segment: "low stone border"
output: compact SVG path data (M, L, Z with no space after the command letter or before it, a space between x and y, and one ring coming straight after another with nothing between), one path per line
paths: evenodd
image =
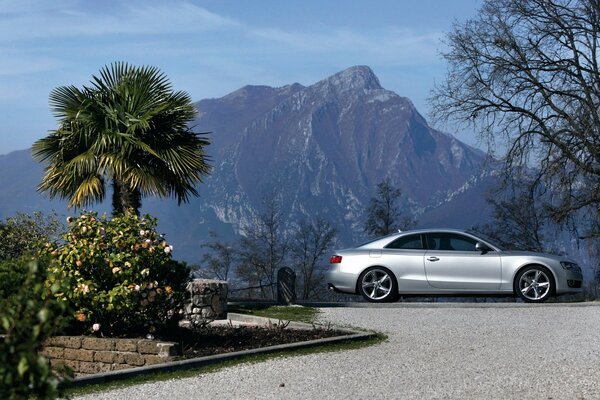
M61 364L71 368L77 374L93 374L162 363L174 360L179 353L177 349L177 344L172 342L161 342L152 340L140 339L99 338L80 336L56 336L46 340L40 354L49 359L52 366Z
M347 333L346 335L293 343L272 346L248 350L220 354L159 364L92 374L78 377L73 380L73 386L80 386L103 383L159 372L179 371L218 363L257 354L266 354L281 351L285 351L335 343L366 339L375 336L375 332L364 332L335 327L335 329ZM279 323L281 320L231 313L226 316L233 322L251 323L266 326ZM313 329L314 325L291 321L287 328L298 329ZM236 318L244 319L239 322Z

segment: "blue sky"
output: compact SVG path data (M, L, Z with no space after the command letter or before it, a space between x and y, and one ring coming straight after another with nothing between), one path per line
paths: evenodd
M114 61L126 61L133 64L157 66L170 77L175 89L188 91L194 100L222 96L247 84L279 86L296 82L308 85L353 65L370 65L385 88L412 99L420 113L428 114L426 99L434 83L443 80L446 67L439 54L443 47L442 40L454 21L462 21L475 15L482 0L345 0L310 0L294 1L272 0L213 0L163 1L141 0L0 0L0 106L2 110L0 128L0 154L28 147L57 125L49 109L47 96L53 88L63 85L83 86L103 66ZM470 132L451 132L470 144L476 143Z

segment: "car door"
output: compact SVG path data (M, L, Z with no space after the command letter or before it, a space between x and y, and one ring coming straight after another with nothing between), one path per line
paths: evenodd
M426 233L427 252L424 257L425 271L429 284L435 288L478 291L499 290L501 283L501 259L498 252L491 250L483 253L475 249L477 239L459 233L449 232Z
M391 270L397 278L399 286L399 290L404 293L415 292L426 290L429 286L425 274L423 262L426 251L425 244L425 237L421 234L411 234L397 238L380 251L381 256L380 265L385 266Z

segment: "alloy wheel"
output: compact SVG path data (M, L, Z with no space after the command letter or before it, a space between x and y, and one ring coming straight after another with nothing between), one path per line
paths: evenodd
M520 278L518 284L518 289L521 295L525 300L536 301L540 301L546 298L549 294L551 287L551 282L547 273L540 269L534 268L523 273Z
M363 277L361 283L363 293L371 300L382 300L388 297L393 288L392 279L388 273L379 269L374 269L367 272Z

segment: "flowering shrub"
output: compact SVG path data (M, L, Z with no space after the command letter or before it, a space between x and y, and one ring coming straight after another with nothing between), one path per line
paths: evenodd
M49 282L60 280L67 283L69 289L58 294L59 298L66 299L75 311L75 330L103 335L143 334L160 331L178 320L185 294L185 285L188 279L189 271L185 264L173 260L171 254L173 249L156 230L156 219L146 216L141 218L132 212L109 219L104 216L99 218L96 213L84 213L78 217L67 217L68 231L64 236L64 244L57 247L48 243L44 251L52 256Z

